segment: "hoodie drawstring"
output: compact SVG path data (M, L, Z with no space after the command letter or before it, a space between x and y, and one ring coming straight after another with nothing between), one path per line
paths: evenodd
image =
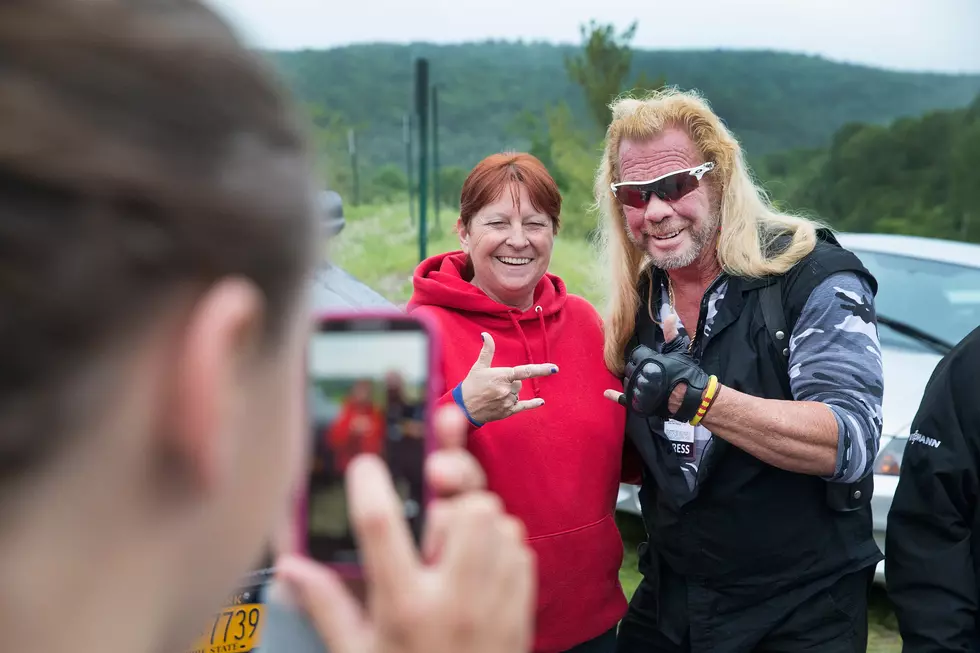
M515 313L508 311L508 314L515 329L518 333L523 343L526 355L529 363L533 365L534 361L530 345ZM547 336L545 319L543 313L543 309L540 305L535 307L535 311L538 317L542 332L545 347L546 361L551 361L549 342ZM538 378L532 378L530 381L533 388L535 398L540 397L540 388Z
M535 307L535 311L539 319L539 322L544 341L546 362L552 362L551 358L549 340L547 336L545 319L543 313L543 308L539 305Z

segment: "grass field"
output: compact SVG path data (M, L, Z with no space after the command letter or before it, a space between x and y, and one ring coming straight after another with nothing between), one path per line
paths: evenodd
M375 206L346 208L347 226L332 245L330 256L338 265L394 302L403 303L411 295L411 274L419 260L417 229L410 226L407 204L395 206ZM596 255L592 246L583 240L567 239L559 236L556 242L550 271L562 277L570 292L583 296L597 304L601 302L602 293L598 283ZM901 643L894 617L884 593L877 588L872 595L869 619L870 627L868 653L901 653ZM620 577L627 595L631 596L640 579L637 569L636 547L645 536L639 520L622 514L618 520L625 544L625 555ZM440 226L432 229L427 249L427 255L458 249L458 241L452 229L456 218L447 211L442 214Z

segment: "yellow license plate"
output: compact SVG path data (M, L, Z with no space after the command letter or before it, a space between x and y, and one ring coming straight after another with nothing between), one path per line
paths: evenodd
M264 604L242 604L228 606L214 616L189 653L248 653L259 646L264 617Z

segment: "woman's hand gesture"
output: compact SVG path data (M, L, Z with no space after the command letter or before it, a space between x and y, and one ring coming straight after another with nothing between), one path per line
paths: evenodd
M551 363L531 364L514 367L492 367L492 362L495 351L495 343L489 333L482 333L483 346L477 360L462 383L461 391L464 405L472 420L481 423L503 419L519 412L544 405L544 399L518 400L523 381L531 378L549 376L558 372L558 367Z

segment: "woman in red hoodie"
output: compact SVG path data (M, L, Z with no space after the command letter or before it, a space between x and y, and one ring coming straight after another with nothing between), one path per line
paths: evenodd
M425 312L441 325L446 402L457 402L472 422L468 446L487 472L489 488L499 495L510 513L522 519L537 557L539 584L535 650L539 653L605 653L614 649L616 625L626 611L626 601L618 577L624 549L613 517L620 477L625 420L621 407L602 398L605 388L622 383L603 364L603 333L600 317L588 301L567 293L563 280L547 272L559 223L561 196L554 181L540 161L529 154L493 154L475 167L463 185L458 230L462 251L433 256L420 264L414 275L414 293L407 310Z

